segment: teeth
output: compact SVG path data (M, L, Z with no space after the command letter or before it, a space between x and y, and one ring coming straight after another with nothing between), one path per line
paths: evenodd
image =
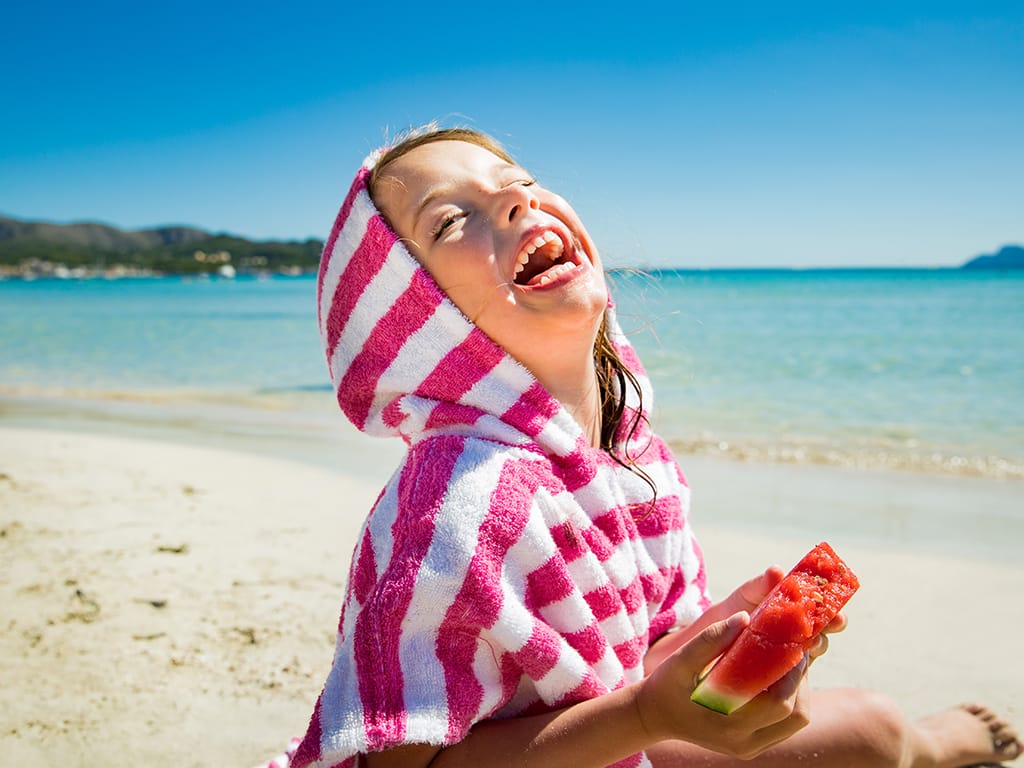
M562 241L558 235L551 231L546 231L527 243L516 259L514 270L514 277L523 272L530 260L539 249L546 248L544 253L551 262L556 262L562 258L564 250ZM564 263L555 265L548 269L546 274L539 278L533 278L529 283L544 285L567 270L575 268L574 264Z
M529 259L538 249L550 244L556 245L551 252L551 260L554 261L561 257L562 253L561 241L555 233L549 231L537 236L534 240L527 244L517 258L518 263L524 265L528 263ZM522 271L517 268L516 272Z
M565 273L575 269L575 265L565 263L556 266L550 269L539 278L539 285L545 285L553 279Z

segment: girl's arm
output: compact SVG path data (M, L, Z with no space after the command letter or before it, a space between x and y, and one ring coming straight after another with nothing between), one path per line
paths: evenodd
M808 721L802 684L807 663L803 663L774 686L728 718L691 702L690 696L699 672L726 648L749 621L747 613L739 613L705 628L668 658L644 681L551 713L527 717L485 721L477 724L463 741L445 748L426 745L411 745L365 756L369 768L444 768L451 766L490 768L499 766L595 768L608 765L666 739L682 739L709 749L744 758L754 756L802 728Z

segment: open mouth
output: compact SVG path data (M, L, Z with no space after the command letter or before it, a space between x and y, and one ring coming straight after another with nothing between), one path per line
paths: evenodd
M560 237L551 230L537 236L524 247L517 257L513 282L518 285L544 285L563 274L574 270L580 265L574 255L566 254L564 245Z

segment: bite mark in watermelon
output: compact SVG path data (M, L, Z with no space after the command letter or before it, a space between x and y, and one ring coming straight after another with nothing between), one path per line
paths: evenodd
M804 556L758 606L751 615L749 624L702 678L691 696L693 701L718 712L728 715L748 702L780 679L798 664L817 636L834 618L859 588L859 580L828 543L822 542Z

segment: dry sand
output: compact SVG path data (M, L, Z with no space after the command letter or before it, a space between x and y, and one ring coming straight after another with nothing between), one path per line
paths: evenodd
M340 599L356 530L392 466L393 448L368 447L358 465L375 467L354 477L283 459L133 438L0 427L0 766L249 766L273 754L302 731L330 663ZM1009 514L1021 498L1022 483L948 483L917 477L708 462L692 462L691 480L697 488L696 519L717 595L770 562L788 565L819 539L828 537L855 567L865 585L848 609L851 625L812 672L815 685L869 685L889 692L913 715L972 698L988 702L1024 725L1024 670L1019 660L1024 619L1024 566L1012 554L1019 525ZM981 529L1001 557L983 558L984 540L964 549L974 558L942 555L942 545L908 548L923 521L962 518L981 506L994 510L987 527L1006 519L1008 535ZM900 511L901 523L831 528L814 525L820 505L832 499L847 514L872 519L881 501ZM738 506L757 511L785 510L786 525L739 525L723 511Z

